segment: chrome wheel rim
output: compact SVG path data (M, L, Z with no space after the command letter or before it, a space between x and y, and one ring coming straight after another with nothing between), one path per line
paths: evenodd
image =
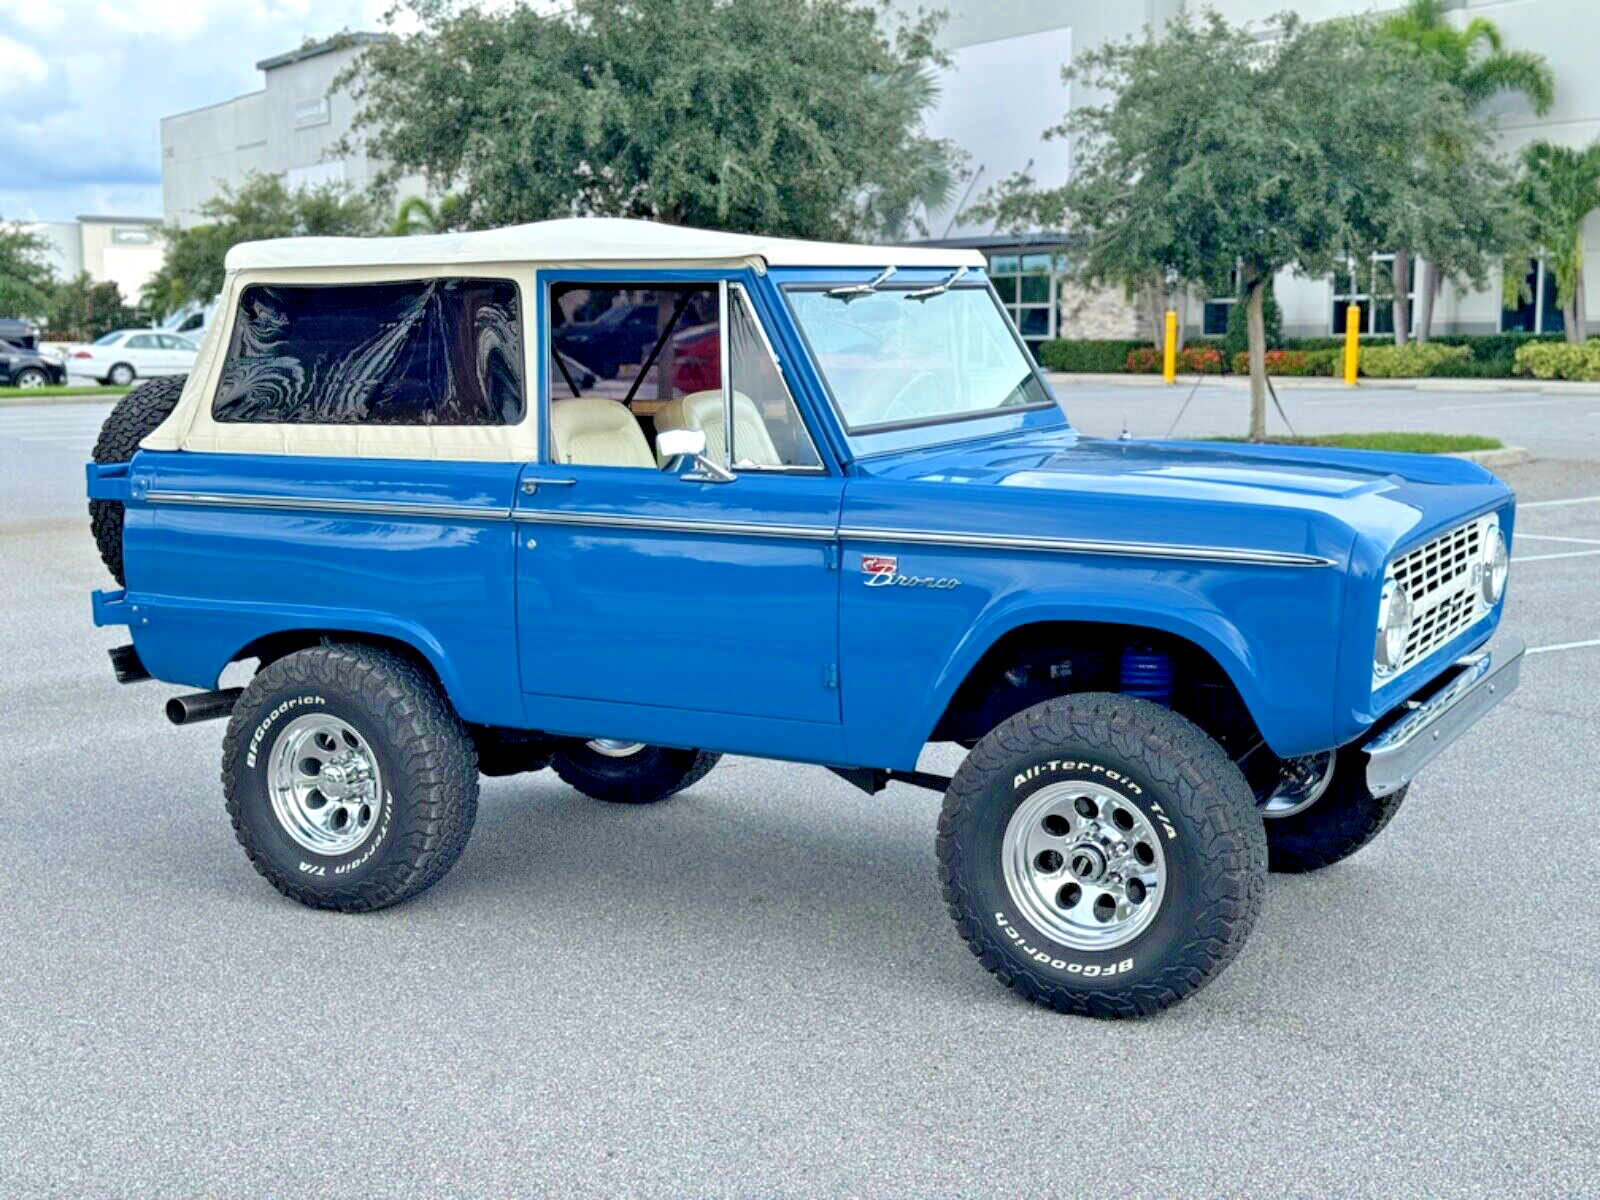
M21 374L17 384L19 388L28 390L41 388L45 386L45 378L42 374L32 371L26 371Z
M268 762L267 779L272 808L281 827L300 847L323 856L343 856L361 846L378 826L383 792L380 769L370 745L350 724L328 713L314 713L295 718L278 734Z
M1032 925L1055 940L1076 950L1105 951L1127 944L1147 929L1159 911L1167 888L1166 864L1158 831L1143 811L1115 790L1081 780L1048 785L1027 798L1014 812L1003 835L1002 858L1006 886L1013 902Z
M1336 765L1336 756L1332 751L1322 754L1287 760L1281 763L1279 780L1262 805L1263 816L1268 819L1280 819L1303 811L1315 803L1326 793L1334 777Z
M585 743L586 747L601 755L612 758L624 758L633 756L645 749L645 744L614 739L592 739Z

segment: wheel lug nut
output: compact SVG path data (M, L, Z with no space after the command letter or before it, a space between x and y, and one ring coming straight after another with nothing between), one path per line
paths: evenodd
M1126 841L1120 840L1115 843L1115 849L1117 854L1124 854L1129 850L1129 845Z

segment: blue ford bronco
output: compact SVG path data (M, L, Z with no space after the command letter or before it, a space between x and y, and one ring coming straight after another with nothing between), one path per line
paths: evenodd
M544 769L601 801L654 803L694 785L725 752L820 764L871 794L894 780L945 792L936 845L946 905L980 963L1031 1001L1105 1018L1158 1011L1201 987L1237 955L1258 916L1269 870L1309 871L1347 858L1386 827L1418 771L1516 686L1522 646L1496 633L1506 585L1514 500L1491 474L1460 460L1331 450L1083 438L1067 422L973 252L806 243L618 221L572 219L494 231L402 239L296 239L233 249L217 317L187 378L149 381L116 405L86 470L93 532L119 588L93 594L95 623L129 626L133 641L110 652L117 677L201 688L166 704L174 724L226 717L222 785L237 837L259 872L286 896L315 907L360 912L404 901L437 881L461 855L475 816L479 777ZM953 779L918 769L930 741L968 749ZM255 661L245 686L220 687L226 667Z

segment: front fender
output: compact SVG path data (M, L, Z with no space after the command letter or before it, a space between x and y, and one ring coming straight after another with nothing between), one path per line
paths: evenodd
M899 556L903 573L961 581L948 590L863 586L862 556L889 552L870 547L844 556L841 604L843 699L852 760L910 769L961 684L994 643L1021 627L1052 622L1087 622L1143 628L1184 639L1212 657L1234 684L1273 753L1287 757L1324 750L1335 744L1334 701L1346 576L1338 569L1115 560L1097 557L1006 555L943 547Z

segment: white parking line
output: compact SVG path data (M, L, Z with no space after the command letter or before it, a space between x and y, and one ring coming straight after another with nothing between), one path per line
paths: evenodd
M1562 403L1564 398L1551 396L1519 400L1505 400L1492 402L1459 404L1436 406L1434 412L1445 412L1494 409L1556 403Z
M1600 549L1553 553L1539 555L1513 556L1511 560L1514 563L1530 562L1593 556L1600 555Z
M1583 648L1600 647L1600 638L1528 648L1526 654L1531 655Z
M1571 537L1567 536L1531 534L1519 531L1515 535L1518 542L1525 540L1537 540L1600 546L1600 539Z
M1582 497L1566 499L1540 501L1521 503L1517 506L1519 510L1548 507L1567 506L1590 503L1600 503L1600 495Z

